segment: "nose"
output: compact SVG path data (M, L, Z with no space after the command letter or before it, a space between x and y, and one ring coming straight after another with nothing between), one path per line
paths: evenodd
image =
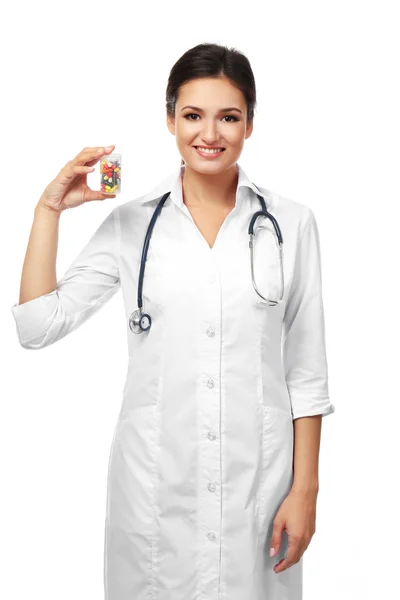
M205 120L204 119L201 134L202 139L206 145L213 145L218 141L219 137L217 125L213 119Z

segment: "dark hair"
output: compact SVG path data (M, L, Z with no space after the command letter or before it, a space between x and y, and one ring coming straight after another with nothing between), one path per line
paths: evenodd
M230 48L214 43L202 43L188 50L181 56L171 69L166 90L166 107L168 116L175 117L175 108L180 86L192 79L213 77L217 78L225 76L243 93L247 104L247 118L249 122L253 121L256 98L256 87L253 72L247 57L234 48Z

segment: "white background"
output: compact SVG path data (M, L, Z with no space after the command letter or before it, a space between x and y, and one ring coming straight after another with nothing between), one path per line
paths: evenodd
M313 208L320 230L330 394L337 411L323 420L316 533L304 557L304 600L371 600L396 596L398 568L399 506L398 482L399 352L399 120L399 3L346 0L219 3L214 1L153 3L74 1L62 4L37 1L5 5L2 15L1 173L2 357L0 442L1 478L0 597L9 599L93 600L103 598L103 534L108 456L127 369L126 326L121 292L81 329L39 352L24 350L19 344L10 307L18 301L20 277L35 206L45 186L82 147L112 144L123 154L123 193L115 199L87 204L62 214L56 276L60 277L112 208L145 193L180 165L180 156L165 123L165 91L170 68L187 49L201 42L216 42L237 48L248 56L256 78L258 101L253 130L239 161L254 182ZM98 167L88 183L98 190Z

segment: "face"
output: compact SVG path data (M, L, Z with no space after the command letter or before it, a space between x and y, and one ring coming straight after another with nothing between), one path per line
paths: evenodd
M176 137L177 146L181 156L189 167L201 173L217 173L227 170L237 162L243 148L244 142L251 134L253 126L247 123L247 106L243 93L233 85L227 78L222 78L199 78L188 82L181 86L175 108L175 118L167 118L167 125L169 129ZM222 152L203 156L195 149L200 146L223 148Z

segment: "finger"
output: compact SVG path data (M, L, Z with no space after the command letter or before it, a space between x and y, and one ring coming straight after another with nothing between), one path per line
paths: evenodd
M111 145L113 146L105 147L98 148L95 154L95 158L86 162L87 165L91 166L95 164L100 160L106 155L112 153L115 148L115 145Z
M282 533L284 529L284 522L277 520L274 523L273 530L271 538L270 547L270 557L275 556L279 551L281 544L282 537Z
M84 175L94 171L94 167L89 166L85 165L72 165L72 170L74 174L80 174Z
M98 162L103 155L110 154L114 149L116 145L112 145L108 147L100 146L102 147L86 147L71 161L73 164L82 165L92 166Z
M279 567L281 566L285 559L281 559L274 567L273 566L275 573L281 572L280 571Z
M289 536L289 541L287 554L285 558L277 563L274 567L274 570L276 573L281 572L286 569L295 564L299 560L301 555L300 550L301 545L299 540L297 538L293 538L293 536Z
M88 189L85 195L85 202L96 201L101 200L99 201L105 200L108 198L114 198L117 196L114 194L105 194L102 192L98 190L94 190Z
M58 175L64 177L71 183L78 175L86 175L94 171L94 167L83 165L76 165L69 161L63 168Z
M95 168L92 168L100 159L104 154L104 153L108 154L112 151L115 146L112 146L108 149L102 147L97 149L88 149L86 154L82 151L81 155L70 161L61 169L60 174L70 179L72 179L76 174L83 173L93 172ZM86 171L77 171L75 167L81 168L81 167L90 169ZM98 158L94 158L92 157L98 155ZM89 160L91 156L93 160Z
M71 160L75 163L80 162L84 159L88 159L96 157L101 156L107 152L110 152L116 145L112 145L107 147L103 146L90 147L86 147Z

